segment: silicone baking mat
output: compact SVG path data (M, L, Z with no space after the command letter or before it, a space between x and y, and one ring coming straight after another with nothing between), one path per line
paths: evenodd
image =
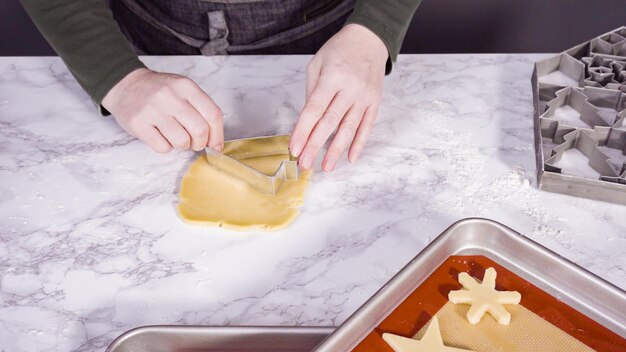
M439 318L444 343L454 347L474 349L478 352L487 351L584 351L591 350L613 352L626 351L626 340L493 261L483 256L451 256L441 265L365 338L353 351L360 352L394 352L381 337L385 332L408 337L413 336L420 337L420 331L436 313ZM458 322L455 315L466 320L465 315L468 306L448 303L448 291L462 289L457 279L459 272L468 272L472 277L483 278L485 268L494 267L497 272L496 288L500 290L517 291L522 294L521 307L505 306L512 314L512 323L507 326L499 326L488 314L476 325L462 325L463 330L450 329L451 322ZM524 319L524 323L515 323L515 319Z

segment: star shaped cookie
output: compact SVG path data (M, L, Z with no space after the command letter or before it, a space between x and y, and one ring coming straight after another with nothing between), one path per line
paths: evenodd
M497 320L501 325L506 325L510 324L511 314L501 305L506 304L518 304L521 299L521 293L514 291L495 291L496 272L494 268L488 268L485 273L482 283L471 277L468 273L464 272L460 273L458 278L464 289L449 292L448 298L451 303L458 304L472 304L466 316L471 324L477 324L483 316L487 312Z
M384 333L382 336L385 341L396 352L471 352L473 351L458 348L448 347L443 344L437 317L435 315L432 319L422 339L418 340L387 333Z

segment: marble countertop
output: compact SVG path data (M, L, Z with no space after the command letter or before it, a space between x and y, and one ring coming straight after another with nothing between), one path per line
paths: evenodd
M196 155L190 151L159 155L124 133L111 118L101 118L59 58L0 58L0 351L102 351L117 335L133 327L153 324L265 325L339 325L344 320L447 226L464 217L479 216L500 221L618 286L626 289L626 207L538 191L535 187L535 175L530 78L532 63L547 55L402 55L392 75L386 79L385 99L375 131L360 161L352 166L345 161L332 174L315 173L299 218L287 229L276 232L232 232L217 228L195 227L180 222L174 208L181 176ZM152 68L191 76L212 96L226 114L226 138L289 133L304 99L304 71L308 56L249 56L245 57L147 57L142 59Z

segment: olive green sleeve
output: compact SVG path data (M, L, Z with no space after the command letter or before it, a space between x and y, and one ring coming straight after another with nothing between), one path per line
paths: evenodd
M54 49L63 60L79 83L98 106L113 86L129 73L138 68L145 67L127 42L114 19L111 11L104 0L19 0L41 32Z
M361 25L369 29L373 32L384 42L387 47L389 55L389 59L387 65L387 73L389 73L398 56L402 43L412 18L422 0L357 0L355 8L352 14L348 19L346 24L353 23Z

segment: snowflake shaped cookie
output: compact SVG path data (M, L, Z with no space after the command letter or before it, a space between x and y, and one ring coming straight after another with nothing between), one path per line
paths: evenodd
M424 335L421 340L412 339L388 333L382 335L383 338L395 352L473 352L468 350L445 346L443 343L437 318L435 315L432 319Z
M482 283L473 278L467 273L463 272L459 274L458 278L464 289L450 292L448 296L449 301L455 304L472 304L466 316L471 324L477 324L483 316L487 312L497 320L501 325L507 325L510 323L511 315L503 306L503 304L519 304L521 297L521 293L514 291L495 291L496 272L494 268L488 268L485 273Z

